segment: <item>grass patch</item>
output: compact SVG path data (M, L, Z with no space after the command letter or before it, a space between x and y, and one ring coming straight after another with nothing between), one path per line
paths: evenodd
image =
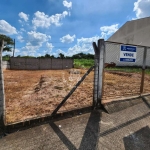
M74 59L74 68L89 68L94 65L94 59Z
M5 61L9 61L10 59L10 57L2 57L2 60Z
M105 70L112 71L118 71L130 73L141 73L142 72L142 68L132 67L116 67L112 68L105 68ZM145 70L145 73L150 75L150 68L149 68Z

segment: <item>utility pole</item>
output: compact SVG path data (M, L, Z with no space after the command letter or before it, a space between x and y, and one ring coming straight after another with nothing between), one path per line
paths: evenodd
M13 56L14 58L15 50L15 38L14 41L14 47L13 52Z

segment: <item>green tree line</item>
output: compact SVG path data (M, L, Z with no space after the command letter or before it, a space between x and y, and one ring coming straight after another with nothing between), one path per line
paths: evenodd
M86 54L81 52L82 53L75 54L71 56L66 56L62 53L59 53L58 57L53 56L55 55L46 54L43 56L36 57L32 56L23 56L19 55L15 57L30 58L59 58L63 59L67 58L72 59L94 59L94 55L92 54L88 54L90 53ZM1 34L0 35L0 40L4 40L5 42L3 50L4 51L12 52L12 48L14 44L15 44L13 39L11 37ZM9 60L11 56L7 54L8 55L3 56L3 60Z
M70 56L65 56L64 54L60 53L59 53L58 57L53 56L55 55L46 54L43 56L36 57L32 56L20 56L22 55L15 56L21 58L21 57L24 58L59 58L64 59L66 58L69 59L67 58L72 59L94 59L94 55L93 54L89 54L88 52L88 54L80 53ZM7 59L7 60L12 56L8 55L5 55L4 57L3 55L3 59Z

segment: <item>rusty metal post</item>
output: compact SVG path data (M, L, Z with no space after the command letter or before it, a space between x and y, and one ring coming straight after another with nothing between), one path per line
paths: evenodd
M146 64L146 59L147 51L147 47L144 47L143 61L142 72L141 82L140 91L140 95L143 93L144 83L145 72Z

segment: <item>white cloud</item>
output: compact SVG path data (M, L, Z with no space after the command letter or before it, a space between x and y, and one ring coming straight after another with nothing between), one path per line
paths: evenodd
M49 36L45 34L38 32L32 31L27 33L28 35L28 39L30 44L34 46L42 46L42 44L52 38L50 37L52 36Z
M67 2L67 0L64 0L63 3L64 7L65 7L69 8L67 9L72 8L72 2Z
M116 32L117 31L119 27L118 28L119 24L113 24L115 25L105 26L100 27L101 35L105 40L108 36L109 36Z
M0 34L9 34L10 35L17 34L17 32L16 28L12 26L7 22L4 20L0 20Z
M47 49L43 51L43 55L47 54L51 54L52 52L52 50L54 46L53 47L52 43L47 42L46 45Z
M65 57L67 53L60 49L58 49L57 52L57 54L61 53L65 55Z
M3 56L8 55L13 56L13 50L12 52L8 52L6 51L2 53ZM17 56L20 52L20 50L16 48L15 47L15 51L14 56Z
M68 56L72 56L73 55L81 52L86 53L92 53L93 55L94 52L92 44L92 42L98 42L96 41L102 37L99 36L96 36L88 38L83 38L83 37L79 39L77 39L77 44L74 46L69 48L67 54Z
M21 12L18 14L20 18L27 22L29 18L29 15L26 14L22 12Z
M21 51L19 49L15 49L15 53L19 53Z
M68 34L67 35L62 37L61 39L60 37L60 41L63 43L69 43L73 42L76 37L75 35L71 36Z
M150 0L136 0L138 1L134 3L134 7L133 11L136 13L136 17L139 18L147 17L150 16Z
M19 49L15 49L14 57L15 56L21 55L20 54L20 50Z
M40 46L39 45L37 46L32 46L31 43L27 43L26 46L22 47L21 50L23 52L27 52L25 53L32 52L37 52L35 51L39 50ZM25 54L24 53L24 55L25 55Z
M45 34L38 32L32 31L27 33L28 37L28 39L26 44L27 45L23 47L22 50L22 51L26 51L28 53L32 53L33 56L33 52L34 53L38 50L39 50L41 46L42 48L43 43L44 43L51 39L51 36L49 36Z
M20 42L24 42L23 37L20 35L18 35L17 38Z
M47 47L49 51L53 51L52 50L54 46L53 47L52 43L47 42L46 44L46 48Z
M23 28L21 28L20 31L24 32L27 31Z
M77 39L77 43L78 45L83 44L92 44L92 42L98 42L96 41L102 37L96 36L88 38L83 38L83 37L79 39Z
M33 15L35 16L32 21L33 25L35 29L38 27L47 28L51 26L53 24L57 26L60 26L61 24L60 22L62 18L65 18L68 13L69 12L65 11L61 14L57 14L50 16L47 15L43 12L38 11Z
M9 56L13 56L13 52L9 52L5 51L2 53L2 56L9 55Z
M67 54L68 55L70 56L81 52L86 53L91 53L93 54L94 52L92 44L93 42L97 42L98 40L103 38L106 39L107 37L108 36L109 36L118 30L118 28L119 24L113 24L115 25L107 26L103 26L100 28L101 34L101 36L96 36L88 38L83 38L83 37L79 39L77 39L77 44L74 46L69 48Z
M23 21L19 19L20 20L18 20L21 25L23 23Z

